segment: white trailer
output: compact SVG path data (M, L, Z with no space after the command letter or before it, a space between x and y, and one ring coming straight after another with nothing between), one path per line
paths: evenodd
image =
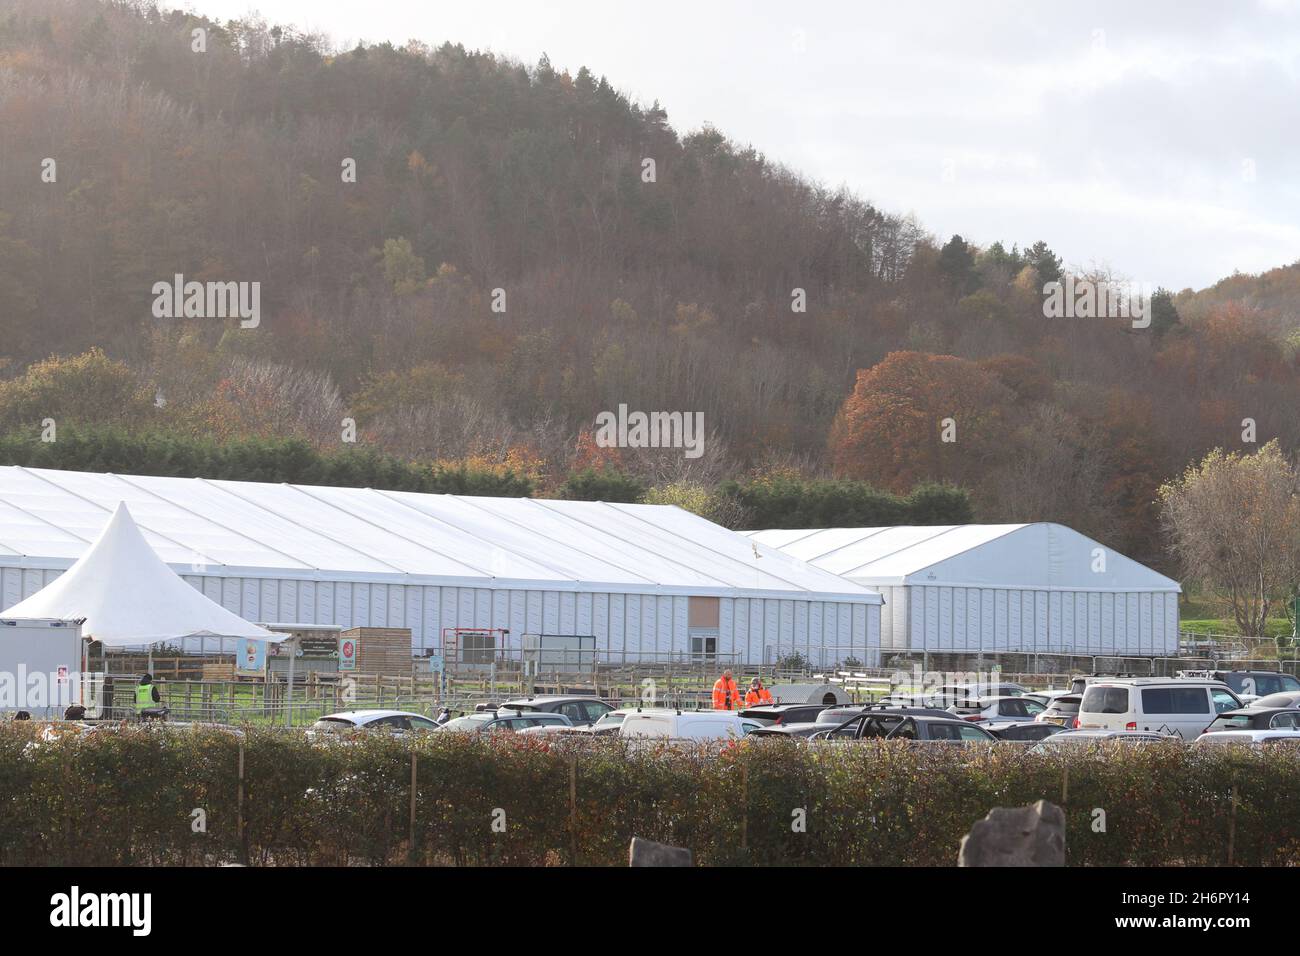
M82 702L82 657L83 647L80 622L54 619L24 619L0 618L0 711L14 713L25 710L33 719L60 719L68 705Z

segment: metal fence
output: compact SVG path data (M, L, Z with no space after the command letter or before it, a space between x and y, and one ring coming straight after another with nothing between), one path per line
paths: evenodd
M296 673L291 694L283 673L255 679L205 679L204 667L219 660L213 657L155 656L148 660L173 720L232 724L301 725L331 712L359 709L397 709L433 715L444 705L458 713L531 693L590 693L616 703L644 701L650 693L657 703L691 709L710 706L711 689L720 672L730 669L741 684L758 675L767 683L828 681L840 684L854 701L871 699L893 690L910 690L939 678L942 683L1003 680L1036 689L1065 687L1073 676L1098 673L1164 677L1190 670L1246 670L1279 671L1300 677L1300 665L1291 649L1271 639L1182 632L1179 655L1136 657L1042 653L887 652L879 667L863 668L848 648L827 648L828 665L789 653L765 666L744 665L737 653L629 652L600 651L593 655L528 660L522 648L500 649L488 665L465 672L431 672L428 659L415 659L409 674L390 676L305 672ZM134 717L136 680L146 660L116 655L105 660L109 674L104 696L108 717Z

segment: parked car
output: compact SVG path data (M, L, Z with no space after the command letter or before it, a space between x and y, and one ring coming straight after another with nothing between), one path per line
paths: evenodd
M1073 728L1077 726L1077 721L1082 695L1078 694L1067 693L1054 697L1045 709L1035 719L1041 722L1053 724L1067 728Z
M311 735L359 730L401 733L412 731L430 731L439 729L439 725L424 715L408 712L375 709L339 712L321 717L308 729Z
M1261 730L1277 729L1281 730L1300 729L1300 708L1291 707L1285 708L1263 707L1255 704L1236 710L1225 711L1217 715L1203 733L1209 733L1230 731Z
M940 717L918 714L911 711L878 711L863 713L837 726L813 735L812 740L832 740L897 739L959 743L996 742L997 738L986 730L972 722L946 715Z
M1178 735L1167 735L1157 733L1099 729L1073 730L1064 729L1059 733L1053 734L1030 747L1031 752L1047 752L1060 746L1079 746L1098 745L1110 743L1135 744L1152 744L1182 740Z
M1090 684L1083 696L1078 719L1079 728L1178 735L1187 740L1196 739L1218 713L1242 708L1242 701L1221 682L1194 678L1125 678L1099 681Z
M957 703L949 708L949 712L966 720L977 721L995 720L1010 721L1032 721L1046 709L1042 704L1021 696L995 696Z
M940 693L959 693L967 695L990 696L1023 696L1028 690L1021 684L1010 682L976 682L978 683L947 685L940 688Z
M779 737L787 739L807 740L816 734L824 732L828 729L828 724L819 722L800 722L798 723L785 723L761 726L751 732L750 736L757 738L764 737Z
M884 695L874 701L877 705L890 706L923 706L925 701L933 695L918 693L902 693L896 692Z
M1257 699L1250 706L1282 708L1300 707L1300 692L1284 692L1271 694Z
M1049 690L1043 691L1026 692L1023 697L1041 704L1047 708L1056 697L1068 695L1070 691L1062 690Z
M634 708L622 708L609 711L599 718L596 722L586 729L595 736L618 735L621 724L628 714L634 712Z
M574 695L540 695L509 700L502 703L499 708L524 713L559 713L567 717L573 726L588 726L593 724L606 714L615 709L613 705L594 696Z
M1064 727L1056 724L1037 721L1020 721L998 722L989 721L979 725L1002 741L1039 741L1056 734L1066 732Z
M1278 746L1291 747L1300 747L1300 729L1280 729L1272 730L1250 729L1246 730L1224 730L1204 734L1193 742L1197 747L1214 746L1227 746L1270 747Z
M738 713L722 711L708 711L684 712L666 708L646 708L629 711L619 726L619 735L625 737L650 737L692 740L718 740L742 737L762 727L757 721L744 719Z
M1082 696L1088 686L1097 681L1136 678L1145 676L1133 673L1096 673L1092 675L1079 675L1072 678L1071 687L1069 693Z
M1177 676L1219 681L1225 684L1238 696L1255 697L1262 697L1277 693L1300 693L1300 680L1290 674L1274 671L1249 670L1217 671L1183 671Z
M880 703L899 705L932 707L942 709L958 704L989 697L1023 697L1028 691L1021 685L1013 683L1000 683L982 682L966 684L948 684L925 692L907 693L894 693L881 698Z
M829 708L818 715L817 722L825 724L837 724L863 713L872 712L905 712L916 715L950 718L954 715L950 711L937 707L929 707L920 705L900 703L887 698L875 703L846 707Z
M442 731L471 733L520 731L530 728L552 725L573 726L568 717L558 713L537 712L526 714L504 710L477 712L453 719L441 726Z
M819 714L828 709L826 704L795 704L765 704L743 709L738 714L743 718L753 720L765 726L769 726L796 723L809 723L817 720Z

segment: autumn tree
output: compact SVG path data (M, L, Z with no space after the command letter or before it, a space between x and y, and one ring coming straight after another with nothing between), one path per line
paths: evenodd
M641 501L646 504L673 505L729 528L739 529L747 525L748 511L734 496L722 492L717 488L694 482L680 481L656 486L647 490Z
M20 426L39 426L44 419L53 419L56 424L143 424L155 412L153 390L140 382L134 372L123 363L109 358L97 347L82 354L70 357L53 357L33 364L19 377L0 383L0 427L10 429Z
M1223 594L1241 635L1262 636L1275 601L1284 600L1294 589L1300 562L1300 481L1276 442L1269 442L1253 454L1231 453L1216 449L1159 489L1163 522L1168 534L1170 547L1184 569L1185 577Z
M859 371L854 391L843 403L832 427L829 448L832 466L838 476L863 479L903 494L925 480L966 484L977 478L1006 435L1013 394L996 376L969 361L952 356L896 351L872 368Z

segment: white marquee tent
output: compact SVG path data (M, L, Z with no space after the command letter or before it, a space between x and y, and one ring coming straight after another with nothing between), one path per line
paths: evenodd
M712 653L736 663L763 663L797 650L822 667L852 657L868 665L879 659L881 595L674 507L557 500L491 498L316 486L57 471L0 466L0 594L5 605L21 601L60 576L101 530L119 502L125 502L151 549L196 590L248 621L411 628L414 653L438 653L448 632L480 628L517 647L522 635L590 640L602 661L664 660Z
M773 530L746 532L752 538L817 567L882 592L886 601L882 616L882 650L1071 653L1086 655L1151 656L1177 652L1179 583L1067 527L1051 523L1027 524Z
M68 571L31 596L0 614L5 620L40 619L83 620L81 635L109 646L141 645L202 635L250 638L274 641L284 640L288 635L274 633L231 613L186 583L160 559L141 534L124 503L119 503L100 535Z

